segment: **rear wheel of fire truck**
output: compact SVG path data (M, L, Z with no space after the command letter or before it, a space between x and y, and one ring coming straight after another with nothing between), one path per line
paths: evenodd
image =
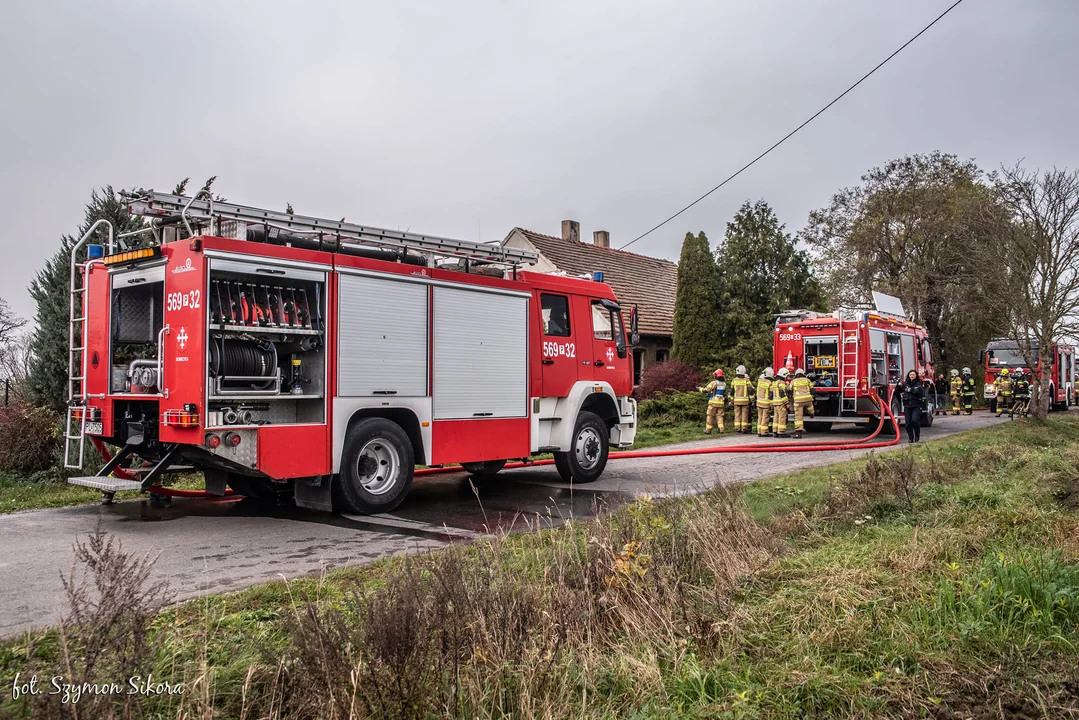
M898 393L894 393L890 404L890 408L893 418L892 423L894 427L893 431L898 432L899 428L904 425L904 416L902 410L902 405Z
M470 474L483 477L493 476L502 470L506 463L506 460L492 460L480 462L462 463L462 468Z
M920 421L920 425L927 428L932 427L934 419L934 412L936 408L935 404L932 400L928 400L925 409L922 413Z
M411 486L414 470L414 452L409 438L399 425L384 418L368 418L358 422L347 434L342 452L340 476L333 486L336 503L340 508L354 513L373 514L391 511L403 501Z
M589 411L583 411L578 415L572 438L570 452L554 452L555 466L563 480L567 482L584 483L591 482L599 478L605 468L609 451L609 429L600 417Z

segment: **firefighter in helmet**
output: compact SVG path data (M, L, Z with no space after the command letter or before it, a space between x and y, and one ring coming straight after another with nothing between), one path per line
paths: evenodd
M756 390L757 422L757 433L759 437L765 437L771 434L770 420L771 416L771 394L774 375L774 368L766 367L758 379Z
M976 383L969 367L964 367L962 371L961 386L962 403L965 414L972 415Z
M773 421L773 433L776 438L788 438L787 427L788 388L787 383L789 375L787 368L781 368L776 379L772 384L771 390Z
M713 375L713 380L703 387L698 387L699 391L708 393L708 405L707 409L705 434L710 434L714 425L718 427L719 434L724 432L724 416L726 388L724 372L721 368L716 370Z
M736 369L736 377L732 383L732 402L734 409L734 432L747 434L751 431L750 412L751 395L754 391L754 385L748 376L745 365L739 365Z
M1013 405L1013 381L1007 368L1002 368L996 382L997 395L996 410L996 416L1000 417L1005 410L1009 411L1010 415Z
M1013 417L1017 414L1021 417L1026 417L1028 413L1031 390L1030 386L1032 377L1027 369L1022 368L1017 371L1014 390L1015 402L1009 415Z
M812 389L812 383L807 377L804 369L798 367L791 385L791 394L793 403L795 430L794 438L801 438L804 430L804 415L812 416L814 412Z
M960 402L962 386L962 380L959 375L959 371L953 368L950 373L951 377L950 384L950 398L953 410L952 414L956 416L960 414Z

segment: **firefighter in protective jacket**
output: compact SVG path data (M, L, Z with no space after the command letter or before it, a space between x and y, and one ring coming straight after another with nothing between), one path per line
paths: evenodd
M795 377L791 384L791 392L794 410L795 438L801 438L804 430L804 414L814 415L812 388L812 383L806 376L804 369L800 368L795 372Z
M772 385L774 381L774 370L768 366L762 373L758 380L756 390L757 422L757 433L759 437L765 437L771 434L770 420L771 416Z
M997 396L996 409L997 407L996 416L1000 418L1002 414L1006 409L1010 415L1013 404L1013 383L1008 369L1005 368L1001 370L996 382Z
M726 387L723 369L718 369L714 372L713 379L706 386L697 388L699 391L708 393L708 405L707 409L705 434L710 434L714 425L718 427L719 434L724 432L724 416Z
M785 368L781 368L771 388L773 423L773 432L775 437L780 438L789 437L786 431L787 427L788 388L786 383L790 372Z
M1014 388L1015 402L1010 414L1014 417L1016 413L1021 417L1026 417L1028 414L1031 395L1031 388L1032 374L1025 369L1019 369Z
M961 392L964 412L968 415L972 415L976 383L972 375L969 367L964 367L961 382Z
M736 377L732 383L732 402L734 409L734 432L747 434L751 431L750 412L751 397L754 391L754 386L748 375L744 365L739 365L736 370Z
M957 370L951 369L950 392L950 398L952 403L953 415L960 415L960 400L962 388L962 381Z

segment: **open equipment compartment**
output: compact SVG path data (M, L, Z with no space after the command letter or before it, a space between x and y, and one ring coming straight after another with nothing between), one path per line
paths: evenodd
M207 428L255 427L263 425L325 423L326 419L327 372L326 361L326 338L327 272L255 260L211 258L207 291L209 316L207 346Z
M120 266L109 270L110 292L110 312L109 355L111 359L109 383L109 392L113 394L159 395L160 348L164 300L165 260L154 264L131 268Z

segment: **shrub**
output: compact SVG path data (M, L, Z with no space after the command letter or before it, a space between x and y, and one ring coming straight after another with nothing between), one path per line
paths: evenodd
M639 400L646 400L654 397L661 392L682 392L695 391L700 384L700 371L695 367L687 363L672 360L661 363L657 363L647 368L642 372L640 384L637 389L635 397Z
M686 422L699 423L705 414L708 396L695 389L691 392L664 392L654 398L641 401L638 410L638 416L641 421L647 421L650 426L658 426L673 425Z
M59 447L61 435L61 417L51 409L19 403L9 407L0 409L0 471L25 475L45 470L54 464L56 451Z

